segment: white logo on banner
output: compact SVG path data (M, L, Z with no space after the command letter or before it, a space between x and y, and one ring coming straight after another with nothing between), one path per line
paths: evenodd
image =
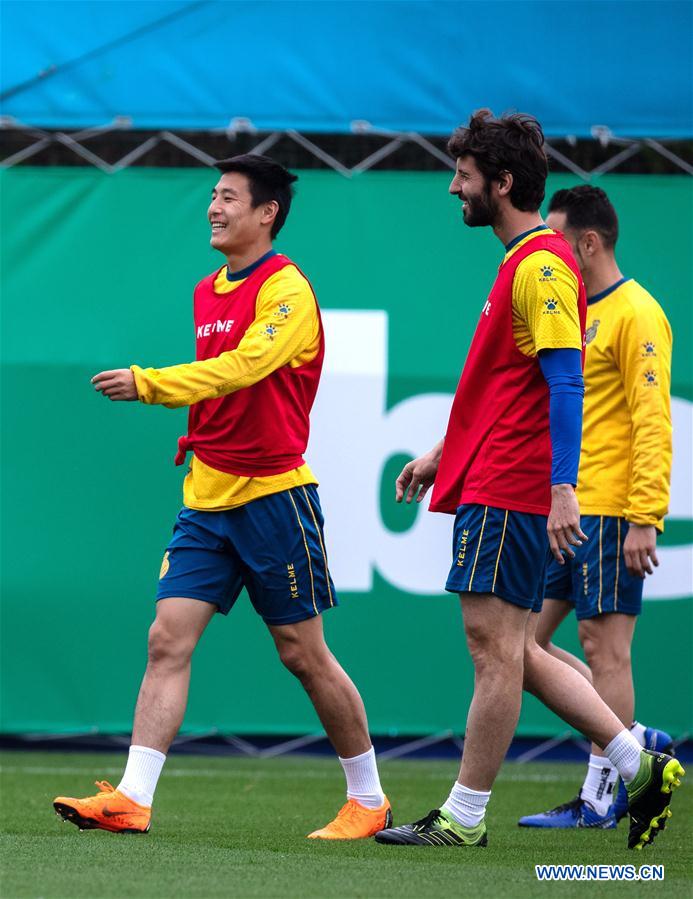
M385 311L339 311L323 312L326 341L325 367L312 418L312 432L308 458L320 482L320 496L325 514L330 566L337 588L345 591L370 592L375 569L393 586L416 595L441 593L450 567L453 516L427 513L429 493L412 527L402 534L386 529L380 513L380 485L383 468L390 457L397 454L417 456L430 449L444 433L452 400L452 394L420 394L386 409L388 370L388 319ZM674 423L674 459L670 519L693 519L692 451L693 439L693 404L675 397L671 405ZM693 595L693 545L659 548L660 569L646 583L646 596L652 600Z

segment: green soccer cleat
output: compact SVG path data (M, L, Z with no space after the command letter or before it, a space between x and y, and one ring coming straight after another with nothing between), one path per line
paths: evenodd
M379 831L375 836L376 843L395 845L463 846L475 846L484 847L488 844L485 821L473 828L468 828L459 824L444 811L439 809L434 809L424 818L413 823Z
M628 849L641 850L646 845L652 842L659 831L665 828L667 820L672 815L669 806L672 790L680 785L680 779L686 772L678 760L666 754L643 750L637 775L626 787L628 798L628 809L631 821L628 842Z

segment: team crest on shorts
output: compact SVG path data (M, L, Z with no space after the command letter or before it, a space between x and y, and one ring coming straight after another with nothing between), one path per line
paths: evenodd
M159 579L161 579L166 575L168 571L170 566L169 559L169 551L166 551L163 557L161 565Z
M588 344L592 342L596 336L598 328L600 324L600 319L595 319L591 325L586 329L585 336L585 343Z

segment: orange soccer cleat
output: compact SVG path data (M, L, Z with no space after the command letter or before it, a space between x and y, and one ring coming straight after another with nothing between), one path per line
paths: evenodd
M383 805L376 809L368 809L353 799L349 799L345 805L339 811L336 818L324 827L309 834L307 838L314 839L337 840L349 840L367 838L372 836L380 830L392 827L392 814L389 800L385 797Z
M56 797L53 803L54 809L59 817L76 825L80 830L101 829L118 833L146 833L150 830L151 808L138 804L117 790L108 781L95 781L100 793L81 799L66 797Z

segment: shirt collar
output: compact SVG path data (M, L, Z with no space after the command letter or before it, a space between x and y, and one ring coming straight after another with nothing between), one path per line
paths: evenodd
M516 245L532 233L542 230L550 230L546 224L542 223L542 224L520 234L508 243L505 247L506 254L512 250Z
M591 297L587 297L587 304L590 305L602 300L613 292L623 284L632 279L623 277L622 277L622 278L601 292Z
M228 281L233 282L245 279L253 273L259 266L272 257L276 255L276 251L271 249L257 260L239 271L232 273L227 264L226 277Z

